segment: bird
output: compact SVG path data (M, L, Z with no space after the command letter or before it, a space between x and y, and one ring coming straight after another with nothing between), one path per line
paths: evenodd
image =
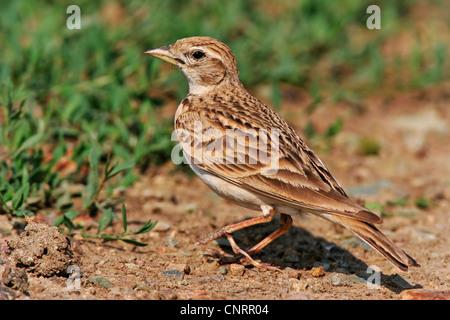
M406 272L410 266L420 266L414 259L401 249L374 225L383 223L380 215L360 205L351 199L323 163L285 120L268 106L250 94L245 88L240 79L236 58L228 46L215 38L203 36L194 36L181 39L170 45L149 50L145 53L179 68L188 80L189 92L179 105L175 114L174 125L184 157L195 174L217 194L235 204L260 212L258 216L225 226L204 237L198 243L205 244L220 237L226 237L235 253L242 256L254 266L263 268L268 266L252 258L258 252L278 237L288 232L293 223L293 219L301 219L310 214L315 215L342 226L367 243L401 270ZM234 232L257 224L270 222L277 213L281 215L279 228L248 250L241 249L232 236Z

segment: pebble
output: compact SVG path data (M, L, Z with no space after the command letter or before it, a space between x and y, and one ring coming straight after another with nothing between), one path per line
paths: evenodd
M311 270L311 273L313 277L321 277L325 275L324 267L322 266L318 266L320 267L316 267Z
M430 292L424 291L410 290L406 290L401 293L401 299L404 300L450 300L450 292Z
M108 279L104 278L105 277L91 275L91 276L88 277L87 280L88 281L92 283L96 284L107 289L111 288L111 283Z
M318 267L322 266L324 269L324 271L329 271L331 266L329 263L323 262L315 262L313 266L314 267Z
M152 230L162 232L167 231L169 230L171 226L168 222L162 221L158 221L158 222L154 227Z
M236 276L242 276L244 274L245 268L243 265L232 263L229 267L230 274Z
M182 280L181 283L181 285L185 286L189 285L189 282L186 280Z
M170 279L173 280L183 280L184 276L183 272L181 272L177 270L165 270L167 271L163 271L162 273L165 277Z
M293 291L297 292L306 290L307 286L307 284L302 282L299 280L292 278L290 280L289 278L290 289Z
M227 267L221 266L219 269L219 273L223 275L226 275L228 271L228 268Z
M329 278L327 279L330 284L334 286L344 286L348 284L346 282L340 274L331 274Z

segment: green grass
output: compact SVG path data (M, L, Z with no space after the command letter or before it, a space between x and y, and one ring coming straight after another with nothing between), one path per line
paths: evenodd
M385 86L394 86L401 89L418 88L449 79L448 51L445 33L433 32L441 28L434 17L425 30L421 29L411 13L417 1L390 1L381 3L382 27L379 31L366 29L366 2L353 0L333 1L306 0L301 2L287 1L192 1L188 2L161 0L143 1L75 1L81 9L81 30L67 30L67 1L44 1L16 0L2 2L0 13L0 178L0 212L18 216L55 211L67 219L82 214L107 213L123 201L123 190L130 186L148 167L170 160L172 120L158 118L158 112L168 100L180 100L187 92L187 83L176 69L162 68L163 64L143 54L147 49L172 43L180 38L195 35L206 35L218 38L229 45L236 54L242 80L248 88L269 84L273 103L279 106L283 101L282 83L288 83L304 87L313 95L315 107L320 103L321 90L330 90L335 97L354 96ZM385 56L385 46L403 34L410 35L411 49L403 56ZM438 14L449 8L445 1L425 2L423 6L436 7ZM332 127L329 135L340 129ZM427 31L434 37L424 37Z

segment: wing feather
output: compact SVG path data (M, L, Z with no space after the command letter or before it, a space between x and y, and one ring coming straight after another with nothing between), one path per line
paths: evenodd
M200 168L228 182L271 200L276 204L291 206L303 211L318 214L323 213L340 215L371 223L381 223L381 217L373 212L368 210L352 201L324 165L306 145L289 125L275 113L268 109L273 113L258 126L258 122L252 121L252 127L247 122L227 116L224 112L225 108L221 108L220 114L215 113L213 108L202 108L201 114L195 110L187 110L176 117L176 128L189 130L190 139L180 139L185 155ZM279 133L278 139L274 139L269 133L272 129L277 129ZM261 144L267 147L261 155ZM267 123L271 124L268 129Z

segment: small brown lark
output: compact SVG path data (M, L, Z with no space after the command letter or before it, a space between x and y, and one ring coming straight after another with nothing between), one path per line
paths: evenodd
M268 267L250 257L276 238L289 230L292 224L292 217L299 218L306 214L313 214L343 226L366 242L400 269L406 271L409 266L419 266L415 260L399 248L373 225L382 222L381 216L353 202L322 162L283 119L263 103L248 93L240 81L236 60L230 48L218 40L208 37L192 37L179 40L172 45L150 50L146 53L176 66L183 72L189 83L189 93L179 106L175 116L175 125L184 156L192 169L211 189L224 198L244 207L259 211L262 215L237 223L226 226L204 238L200 243L206 243L222 236L227 237L235 253L244 255L256 267ZM233 232L256 224L270 222L276 213L280 213L280 227L246 252L237 245L232 236Z

